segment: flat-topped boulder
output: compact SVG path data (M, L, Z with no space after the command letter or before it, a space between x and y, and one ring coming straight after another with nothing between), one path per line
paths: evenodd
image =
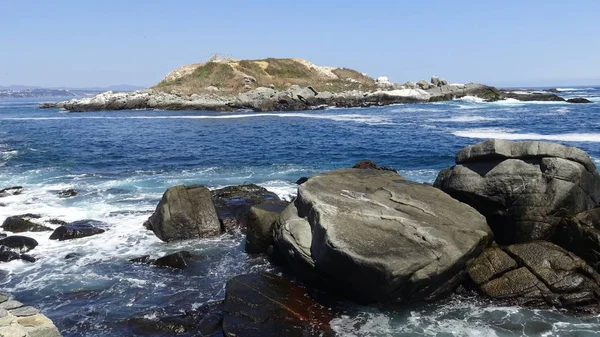
M492 241L492 234L483 216L471 207L454 199L434 187L406 180L395 172L382 170L342 169L314 176L298 187L298 195L295 201L284 210L275 226L275 242L280 252L301 278L309 273L318 275L339 290L365 301L404 302L435 299L455 289L462 281L464 268L467 261L478 256Z
M213 203L211 197L211 193L209 189L200 185L187 186L179 185L167 189L152 216L145 222L144 226L148 229L152 230L157 237L165 242L214 236L221 233L221 226Z
M434 185L459 200L472 206L485 216L494 233L496 241L501 244L508 244L538 240L547 240L551 238L563 218L592 209L600 203L600 177L593 163L585 152L579 149L558 144L539 142L514 142L503 140L489 140L466 147L457 153L455 166L440 172Z

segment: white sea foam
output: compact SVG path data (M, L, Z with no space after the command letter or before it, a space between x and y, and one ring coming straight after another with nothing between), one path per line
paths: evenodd
M509 118L497 117L472 116L455 116L447 118L429 119L425 121L430 122L444 122L465 123L483 122L488 121L497 121L506 120Z
M226 114L213 116L201 115L193 115L189 116L183 115L157 116L89 116L33 117L14 117L0 118L0 120L15 120L19 121L48 120L94 119L111 120L136 119L231 119L254 118L266 117L297 118L321 119L337 121L363 123L379 124L386 123L392 123L388 117L375 115L347 114L319 114L297 113L258 113L254 114Z
M475 103L484 103L485 101L484 99L479 97L473 96L464 96L464 97L453 99L456 101L461 101Z
M504 130L480 128L475 129L461 130L452 132L452 134L458 137L486 139L491 138L511 140L542 140L555 141L578 142L600 142L600 133L570 133L546 135L534 133L516 133Z

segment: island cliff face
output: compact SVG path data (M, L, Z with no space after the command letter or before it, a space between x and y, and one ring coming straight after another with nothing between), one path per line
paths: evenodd
M353 69L317 66L307 61L299 59L280 59L271 58L259 60L214 60L203 63L183 66L170 73L158 84L148 89L124 93L106 92L90 98L78 99L55 103L42 103L39 108L60 108L73 112L108 110L150 109L181 110L203 110L232 111L242 109L258 111L305 110L324 108L328 106L343 107L360 107L377 106L401 103L417 103L441 101L468 96L474 96L491 101L507 98L507 93L483 84L450 84L445 80L435 76L429 81L423 80L416 83L407 82L403 85L389 82L386 77L374 79ZM538 97L543 100L564 100L553 94L544 94Z

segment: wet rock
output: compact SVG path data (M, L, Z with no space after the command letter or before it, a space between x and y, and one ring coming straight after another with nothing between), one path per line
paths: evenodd
M69 253L63 258L66 260L77 259L81 257L82 255L78 253Z
M245 247L246 252L252 254L263 253L267 252L268 247L274 245L273 234L273 225L278 218L280 214L290 203L283 201L269 200L257 205L252 206L249 211Z
M67 189L65 190L59 191L57 194L62 198L68 198L76 196L78 193L76 190L72 189Z
M328 323L334 318L329 310L311 298L304 288L273 274L262 273L237 276L227 282L222 326L225 336L268 337L335 336Z
M37 261L38 260L34 257L30 255L25 254L21 254L20 257L21 260L32 263Z
M490 248L475 260L467 269L470 280L481 293L494 299L509 300L513 303L524 305L541 306L552 306L564 308L578 308L585 305L599 306L600 302L600 275L581 259L575 255L551 243L542 241L526 243L516 244L501 248Z
M160 239L167 242L181 240L214 236L221 233L221 228L215 207L211 199L211 193L206 187L198 185L192 186L179 185L170 188L164 193L162 198L155 211L144 225L147 228L153 230L154 234Z
M551 101L558 102L565 101L565 99L555 94L539 92L524 93L504 92L503 94L503 98L508 98L515 99L521 101Z
M21 194L24 190L25 189L21 186L12 186L14 187L3 188L5 189L0 189L0 197L4 197L13 195L17 195Z
M192 258L192 254L186 251L181 251L176 253L167 255L157 259L151 259L150 255L146 255L136 258L130 259L129 261L134 263L138 263L154 265L158 267L165 267L177 269L184 269L188 267L187 259Z
M136 335L168 334L169 336L190 333L194 336L223 336L219 333L221 328L222 314L222 307L220 302L216 302L201 307L195 310L186 311L182 314L174 315L167 315L151 312L143 316L128 319L124 324ZM152 315L156 318L147 318Z
M168 255L157 259L153 264L159 267L165 267L177 269L185 269L188 265L186 260L192 257L190 253L186 251L183 251Z
M514 142L503 140L488 140L465 148L456 155L456 165L448 169L442 170L435 181L435 186L448 193L453 197L472 206L485 216L494 233L496 241L501 244L508 244L549 239L556 230L564 217L571 216L591 209L600 203L600 177L594 164L586 153L579 149L558 144L542 142Z
M49 219L47 222L54 225L66 225L69 223L67 222L62 220L56 219Z
M15 233L30 232L50 231L53 229L50 228L31 221L32 218L39 218L40 216L33 217L27 216L30 214L21 215L13 216L6 218L2 225L3 230L8 231Z
M393 169L388 167L381 167L369 160L363 160L356 163L353 167L353 168L358 169L365 169L382 170L391 171L395 172L397 171Z
M3 239L0 239L0 246L6 247L6 249L21 253L24 253L33 249L39 244L35 239L23 236L13 235L14 236L9 236Z
M326 280L330 286L360 300L370 302L406 302L436 299L454 290L462 281L462 272L468 260L476 257L491 243L492 234L483 216L469 206L459 202L434 187L408 181L392 171L356 169L343 169L317 175L298 187L298 195L294 202L283 211L275 226L275 242L278 249L292 267L297 277L304 278L315 275Z
M585 103L593 103L593 102L585 98L570 98L572 99L567 99L567 102L570 103L580 103L578 104Z
M296 181L297 186L298 185L300 185L306 182L307 180L308 182L309 177L302 177L300 178Z
M280 201L279 197L274 193L269 191L262 187L252 184L245 185L231 186L211 191L212 197L219 219L227 231L237 228L247 228L248 212L252 206L268 200Z
M9 235L8 234L2 233L0 233L0 239L5 238Z
M21 259L21 258L20 254L13 251L7 250L0 250L0 262L8 262Z
M50 240L58 240L60 241L69 240L91 236L103 233L106 231L103 229L97 227L100 226L105 226L106 224L102 222L93 220L81 220L70 223L67 225L63 225L55 229L55 230L50 237Z

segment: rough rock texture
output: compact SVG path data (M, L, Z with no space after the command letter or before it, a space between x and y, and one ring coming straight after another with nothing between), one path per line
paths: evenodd
M147 228L152 230L159 239L167 242L172 241L214 236L221 233L221 227L211 197L211 193L206 187L197 185L193 186L178 185L167 189L153 214L144 225Z
M492 235L484 217L468 205L459 202L434 187L405 180L395 172L375 170L343 169L314 176L298 188L298 197L282 214L276 224L275 242L280 252L292 266L300 277L315 273L326 279L338 289L365 301L400 302L436 298L453 290L462 280L466 260L477 257L492 241Z
M25 214L21 215L13 216L6 218L1 227L3 230L12 232L14 233L31 232L52 231L52 229L48 227L39 224L32 221L32 219L38 218L40 217L32 214Z
M431 95L430 102L444 101L467 96L473 96L482 98L488 101L495 101L502 98L501 92L495 88L481 84L471 83L465 84L455 84L436 86L432 86L426 91Z
M9 236L0 240L0 247L4 247L9 250L20 253L24 253L29 251L35 248L39 244L35 239L23 236L13 235L14 236Z
M212 199L216 209L218 217L222 224L224 230L229 231L236 228L246 228L248 220L248 212L252 206L269 200L280 201L280 199L275 193L271 192L260 186L252 184L231 186L211 191Z
M471 281L480 292L494 299L509 300L513 303L538 306L551 306L580 309L585 305L597 305L600 301L600 276L584 261L575 255L551 243L542 241L536 241L527 243L511 245L503 248L494 247L487 250L472 263L467 270Z
M38 309L28 306L24 306L19 301L9 300L10 296L7 294L0 293L0 336L5 337L60 337L62 336L51 320L39 313Z
M50 240L57 240L61 241L74 239L86 237L95 235L100 234L105 232L105 230L97 227L107 225L101 221L89 220L79 220L59 227L54 230L50 237Z
M598 272L600 269L600 208L597 207L588 211L582 212L573 216L565 217L559 224L555 232L549 240L553 242L575 254L583 259Z
M225 336L264 337L280 337L331 336L335 335L328 324L333 317L330 311L311 298L303 288L282 278L272 274L262 273L237 276L230 280L226 286L226 290L222 328Z
M551 143L537 142L513 142L502 140L488 140L464 148L456 155L456 165L441 172L436 180L435 185L455 198L472 206L485 215L498 243L507 244L549 239L553 234L564 217L592 209L600 202L600 178L593 163L585 152L579 149Z
M248 213L248 222L246 235L245 250L247 253L254 254L267 252L268 248L274 244L272 229L281 212L290 204L284 201L269 200L253 206L252 206Z
M363 160L356 163L353 167L353 168L358 169L366 169L383 170L392 171L396 172L397 171L393 169L388 167L381 167L376 164L370 160Z

